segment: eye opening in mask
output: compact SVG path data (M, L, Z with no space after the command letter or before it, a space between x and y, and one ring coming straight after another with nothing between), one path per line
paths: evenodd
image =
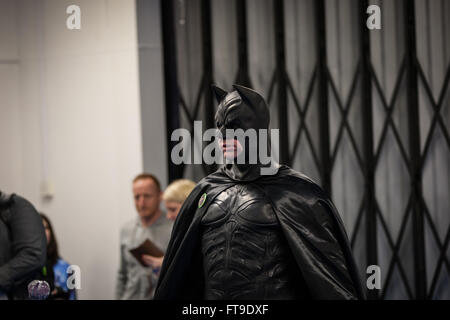
M225 123L225 127L229 129L235 129L240 128L240 121L238 117L234 117L230 119L227 118L226 122Z

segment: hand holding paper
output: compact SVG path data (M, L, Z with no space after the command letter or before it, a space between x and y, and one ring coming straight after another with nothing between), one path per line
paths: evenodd
M155 264L160 259L162 263L162 261L164 254L162 250L158 248L155 244L148 239L146 239L140 246L134 249L129 250L130 253L139 261L142 266L152 266L148 264L156 261ZM144 261L144 256L146 256L146 257Z
M161 268L163 260L164 257L156 257L149 255L143 254L142 257L142 259L145 265L154 268L152 269L157 269Z

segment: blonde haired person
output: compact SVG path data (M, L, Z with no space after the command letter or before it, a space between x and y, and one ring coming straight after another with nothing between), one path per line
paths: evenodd
M180 179L174 181L168 186L164 192L163 197L164 202L167 212L167 218L171 220L175 220L183 203L188 196L196 185L193 181L186 179Z

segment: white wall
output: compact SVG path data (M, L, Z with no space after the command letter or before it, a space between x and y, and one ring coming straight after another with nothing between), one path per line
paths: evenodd
M163 67L163 56L160 9L160 0L136 0L137 12L138 37L139 51L139 64L140 86L141 114L143 149L143 165L144 171L157 175L163 187L167 186L168 158L166 147L166 132L165 107Z
M131 178L142 170L142 152L135 1L129 0L93 0L75 1L81 8L81 30L67 30L66 25L66 7L75 2L62 0L0 0L0 189L21 194L30 200L39 210L48 214L54 225L62 256L71 263L79 265L81 269L81 289L78 296L82 299L112 299L114 295L115 278L119 257L119 230L121 225L135 215L131 193ZM39 191L44 181L50 181L54 188L54 197L50 200L44 199Z

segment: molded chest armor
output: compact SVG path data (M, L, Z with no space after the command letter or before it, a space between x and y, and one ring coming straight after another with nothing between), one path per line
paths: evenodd
M307 297L307 290L299 270L283 234L272 206L262 191L255 184L249 183L234 186L224 191L215 198L202 218L202 244L203 264L205 276L205 299L299 299Z

